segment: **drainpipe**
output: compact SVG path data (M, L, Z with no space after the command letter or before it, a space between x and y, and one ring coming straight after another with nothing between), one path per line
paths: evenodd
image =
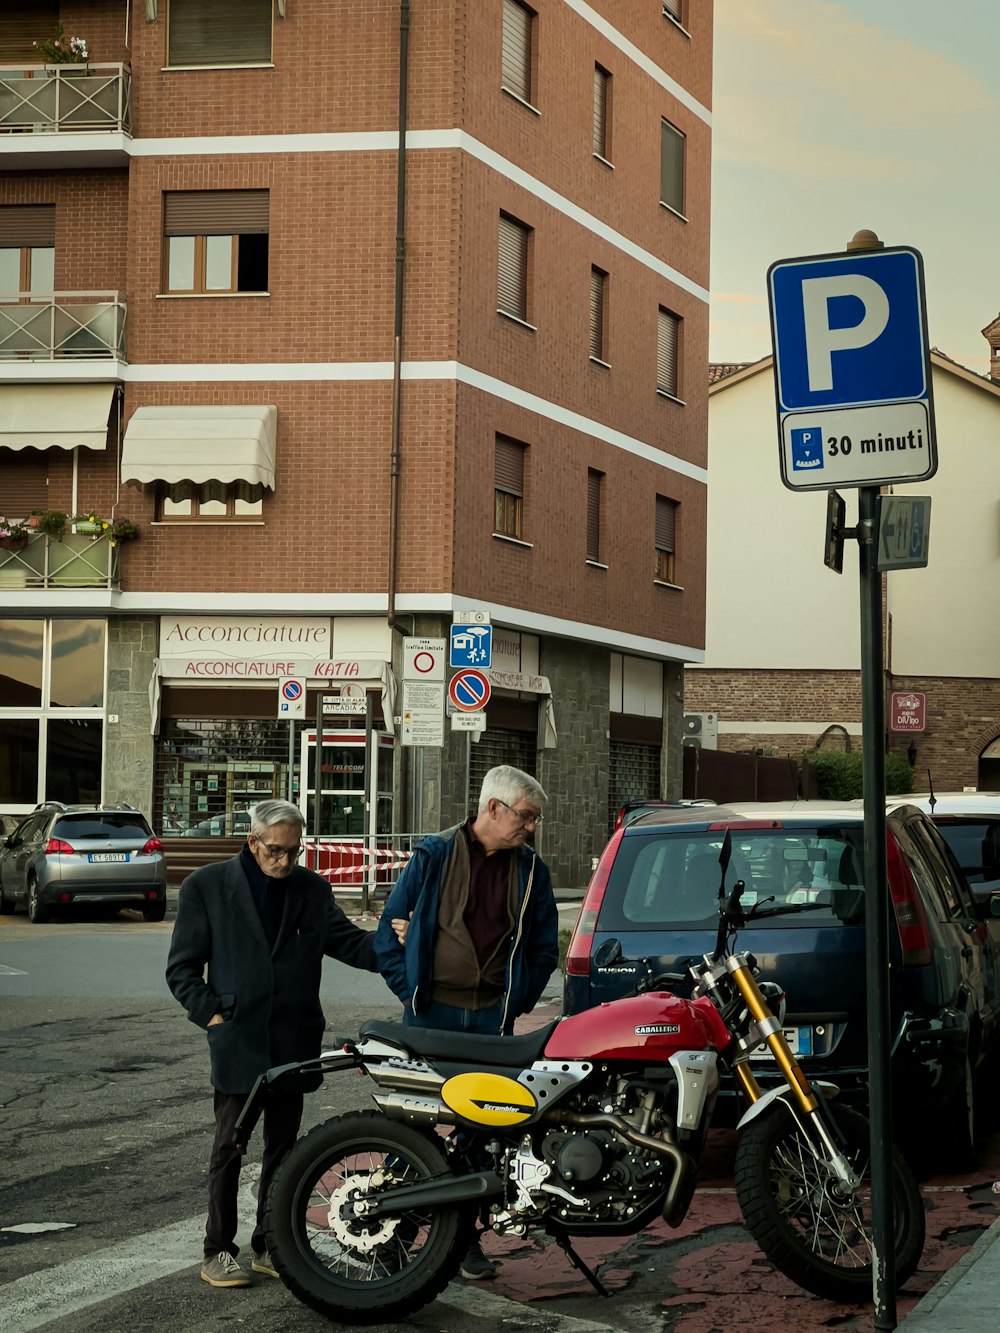
M390 627L394 625L397 564L401 418L401 378L405 253L406 132L408 57L410 18L410 0L400 0L398 146L395 269L395 296L390 475L389 524L387 584L387 617Z

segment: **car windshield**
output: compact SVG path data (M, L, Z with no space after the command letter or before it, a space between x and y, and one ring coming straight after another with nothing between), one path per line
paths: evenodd
M1000 880L1000 822L986 819L937 817L935 822L940 832L955 856L970 883L985 883Z
M863 828L831 826L813 828L797 827L733 832L725 886L727 894L737 879L744 880L743 906L796 904L812 909L767 921L768 925L824 924L837 925L863 920ZM665 834L659 830L646 836L637 834L623 839L600 914L601 930L624 930L650 926L711 925L717 918L721 875L720 856L725 830L708 830Z
M72 841L91 838L108 840L123 839L144 839L150 836L150 830L142 816L133 812L65 813L56 822L51 831L53 836Z

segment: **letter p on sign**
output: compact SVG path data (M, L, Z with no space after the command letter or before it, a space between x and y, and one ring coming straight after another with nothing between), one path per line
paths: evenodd
M876 340L886 330L890 312L888 298L883 288L871 278L859 273L845 273L835 276L807 278L802 281L802 298L807 344L807 366L810 391L816 392L833 389L832 352L863 348ZM831 327L831 301L835 298L854 298L854 302L860 304L861 318L851 325Z

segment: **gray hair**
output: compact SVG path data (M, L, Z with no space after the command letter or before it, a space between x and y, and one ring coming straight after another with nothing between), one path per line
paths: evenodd
M305 827L305 818L299 808L285 800L265 800L254 805L251 810L250 831L257 837L266 829L279 823L298 826L300 838Z
M547 798L542 786L528 774L517 768L509 765L500 765L489 770L485 775L479 797L478 811L483 813L491 799L496 799L508 805L512 805L520 799L525 799L540 808Z

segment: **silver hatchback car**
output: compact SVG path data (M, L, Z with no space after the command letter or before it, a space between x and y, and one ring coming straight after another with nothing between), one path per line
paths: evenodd
M13 913L23 904L33 924L48 921L53 909L90 905L106 905L137 908L147 921L163 921L166 911L166 865L162 844L142 814L134 807L122 805L67 805L51 802L38 807L0 842L0 912Z

